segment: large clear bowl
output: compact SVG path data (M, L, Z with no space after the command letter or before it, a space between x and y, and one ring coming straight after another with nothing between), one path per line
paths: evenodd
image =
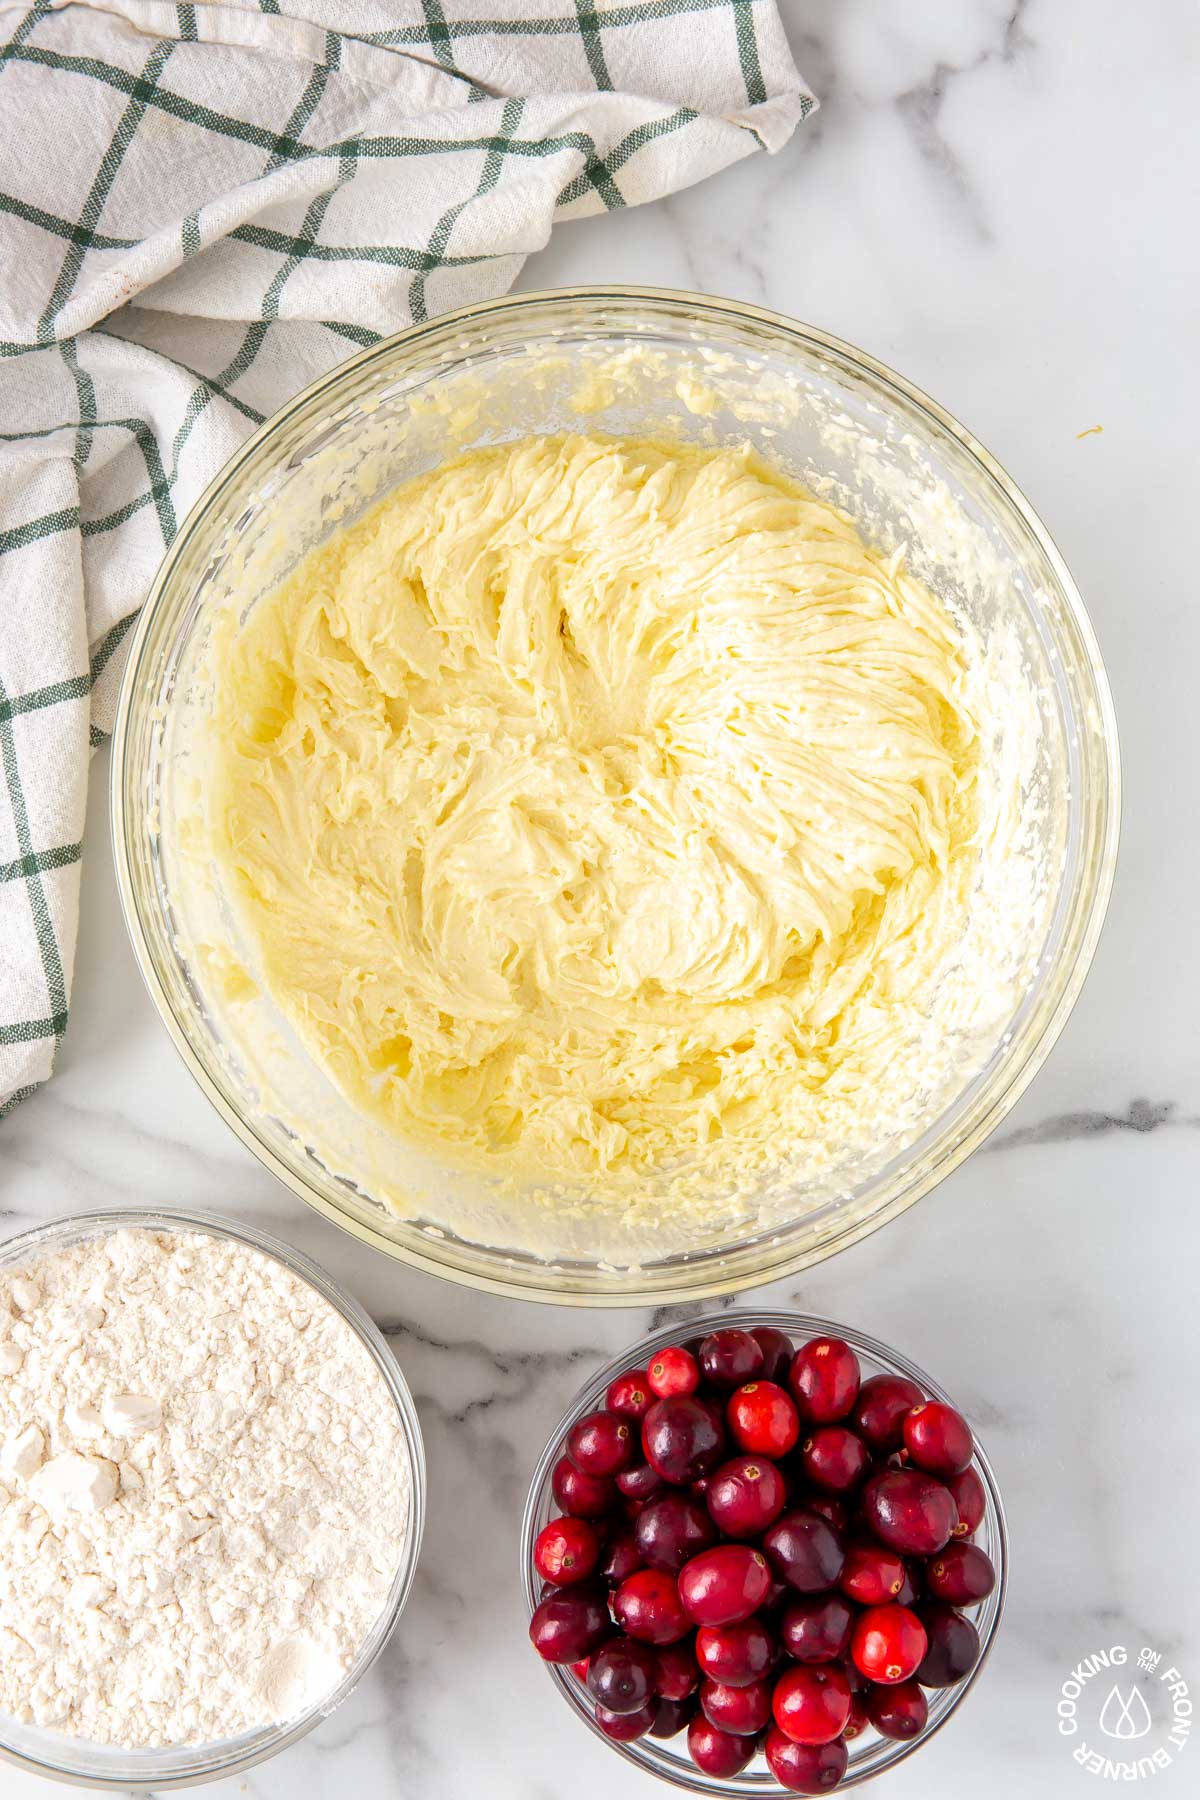
M134 1208L115 1211L95 1210L52 1221L0 1243L0 1267L14 1268L65 1248L124 1229L200 1233L240 1243L282 1264L340 1314L371 1357L391 1397L409 1461L409 1517L404 1546L380 1615L359 1647L353 1663L334 1688L291 1719L212 1744L125 1750L30 1726L0 1712L0 1759L36 1775L86 1788L141 1793L188 1787L243 1773L300 1740L344 1702L380 1655L404 1609L416 1572L424 1524L427 1482L422 1433L411 1393L387 1343L363 1308L313 1260L267 1233L208 1214L172 1208Z
M644 1369L657 1351L685 1337L690 1341L716 1329L775 1327L785 1332L797 1346L820 1334L842 1338L856 1350L865 1379L880 1373L899 1374L915 1382L928 1397L953 1405L952 1399L936 1382L897 1351L841 1323L785 1311L729 1309L649 1334L591 1375L551 1434L532 1478L521 1529L521 1576L528 1614L531 1618L542 1586L533 1564L533 1545L539 1531L558 1510L553 1501L552 1474L568 1431L580 1417L603 1406L606 1389L615 1377L628 1369ZM847 1771L835 1792L840 1793L890 1769L921 1749L951 1718L979 1677L1003 1614L1007 1582L1008 1542L1001 1498L994 1474L977 1439L973 1465L985 1488L985 1515L973 1539L993 1562L997 1584L983 1602L962 1611L973 1621L980 1638L980 1657L965 1679L950 1687L925 1690L929 1720L919 1736L909 1741L888 1740L870 1728L851 1744ZM546 1664L545 1669L563 1699L603 1743L643 1770L693 1794L737 1800L760 1800L783 1792L760 1755L740 1776L722 1780L699 1771L687 1752L686 1733L665 1741L647 1737L628 1743L615 1743L596 1725L592 1695L567 1667Z
M688 294L613 288L502 299L413 328L342 365L274 416L231 461L191 514L162 567L134 633L113 742L112 807L119 886L136 953L152 996L186 1062L214 1104L255 1155L316 1209L386 1253L438 1275L508 1295L570 1304L627 1305L733 1292L809 1265L896 1217L966 1157L1012 1106L1049 1051L1076 998L1095 948L1113 877L1118 827L1118 752L1111 698L1091 626L1071 577L1043 526L997 463L934 402L864 354L816 330L752 307ZM229 979L229 966L253 968L255 950L187 830L204 783L203 731L211 689L205 657L215 625L238 619L313 547L398 483L473 444L581 427L619 433L659 432L722 445L747 442L847 509L883 549L905 546L913 570L969 614L982 640L1002 630L1019 646L1025 693L1037 715L1029 761L1046 876L1019 989L990 1034L898 1135L882 1136L872 1159L818 1183L784 1180L768 1214L716 1208L681 1246L647 1234L626 1253L611 1219L584 1194L536 1215L550 1246L525 1234L534 1211L470 1174L408 1147L341 1097L266 995Z

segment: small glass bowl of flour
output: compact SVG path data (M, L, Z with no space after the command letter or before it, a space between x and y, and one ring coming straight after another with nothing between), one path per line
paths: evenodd
M381 1651L405 1604L416 1568L426 1499L420 1426L407 1385L382 1336L362 1309L307 1257L253 1229L180 1210L84 1213L28 1232L0 1246L0 1755L32 1771L101 1788L166 1788L238 1773L292 1743L342 1702Z

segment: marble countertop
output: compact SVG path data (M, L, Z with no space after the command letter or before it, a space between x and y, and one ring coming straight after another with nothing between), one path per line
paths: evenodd
M1200 1476L1200 1414L1194 1404L1200 1107L1196 680L1200 651L1194 541L1197 250L1195 124L1200 22L1180 0L920 0L784 0L796 58L824 106L775 159L757 156L667 203L564 227L524 271L525 288L612 279L696 288L778 307L860 344L931 391L998 455L1048 523L1084 591L1109 665L1122 732L1126 794L1121 868L1105 934L1085 992L1049 1061L998 1135L910 1214L812 1272L754 1296L849 1320L902 1347L963 1399L981 1428L1007 1498L1012 1536L1011 1603L988 1670L951 1727L885 1781L888 1800L1084 1799L1099 1788L1055 1727L1061 1685L1081 1656L1114 1643L1150 1647L1200 1683L1199 1571L1189 1482ZM142 989L119 914L106 835L106 756L94 767L73 1014L55 1078L5 1122L0 1149L2 1233L68 1210L156 1201L223 1209L278 1232L320 1259L374 1311L404 1364L424 1424L430 1467L430 1522L413 1600L380 1665L340 1711L280 1760L210 1790L216 1800L283 1794L326 1800L353 1790L385 1800L557 1800L666 1792L625 1769L556 1702L524 1639L513 1548L527 1477L548 1430L590 1366L648 1328L650 1314L538 1308L458 1290L390 1264L302 1207L230 1135L181 1066ZM1200 1744L1154 1776L1156 1794L1195 1792ZM34 1800L51 1789L5 1769L5 1800Z

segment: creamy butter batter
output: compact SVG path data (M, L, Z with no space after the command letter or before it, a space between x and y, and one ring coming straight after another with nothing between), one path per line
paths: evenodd
M216 671L210 804L214 857L258 944L261 980L345 1095L408 1138L493 1170L607 1183L702 1157L728 1163L849 1138L920 1028L962 931L977 852L979 728L968 645L956 620L901 564L868 548L847 518L743 453L573 435L476 450L401 489L314 554L221 645Z

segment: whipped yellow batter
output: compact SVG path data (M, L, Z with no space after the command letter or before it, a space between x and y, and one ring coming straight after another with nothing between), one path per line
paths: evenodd
M966 650L956 621L898 562L869 550L848 520L742 453L573 436L478 450L401 489L314 555L220 648L209 817L221 876L240 898L260 954L262 980L342 1091L407 1137L492 1169L612 1183L701 1156L728 1163L847 1137L921 1024L962 928L976 854L979 736Z

